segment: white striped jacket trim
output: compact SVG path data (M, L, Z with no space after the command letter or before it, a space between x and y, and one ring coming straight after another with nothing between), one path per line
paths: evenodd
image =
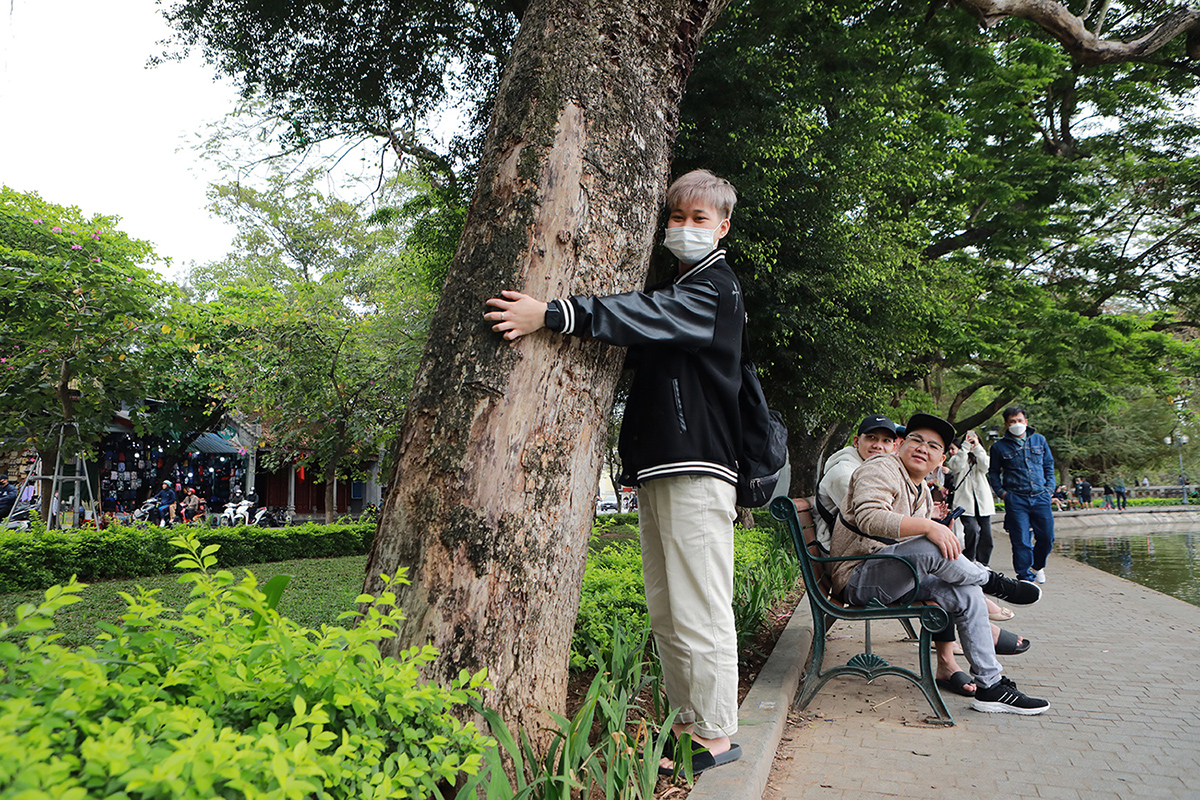
M572 334L574 330L576 322L576 313L569 297L558 300L563 315L564 327L560 332L562 334Z
M737 480L737 475L736 471L717 463L698 461L686 461L664 464L660 464L638 471L636 476L639 483L656 478L685 474L708 474L726 481L736 484Z
M712 252L677 279L676 283L683 281L711 265L725 256L726 252L725 248L718 248Z

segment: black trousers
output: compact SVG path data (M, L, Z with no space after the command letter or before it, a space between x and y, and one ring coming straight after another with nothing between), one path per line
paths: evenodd
M964 553L969 560L977 561L985 566L989 564L994 547L991 529L991 521L989 516L978 516L964 515L961 519L964 525L965 541Z

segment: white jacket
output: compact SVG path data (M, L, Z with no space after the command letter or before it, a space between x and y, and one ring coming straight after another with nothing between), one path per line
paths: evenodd
M844 502L848 491L851 474L863 463L863 459L852 445L848 445L831 456L825 465L825 470L818 487L817 496L823 506L836 516ZM814 510L813 514L817 540L826 551L830 550L832 530L820 513Z
M968 450L965 446L959 449L958 453L946 461L946 466L952 474L956 487L954 494L954 505L964 507L965 515L976 516L990 516L995 513L994 497L988 481L988 474L990 459L987 452L980 443L976 443L970 451L975 457L976 463L972 466L968 457Z

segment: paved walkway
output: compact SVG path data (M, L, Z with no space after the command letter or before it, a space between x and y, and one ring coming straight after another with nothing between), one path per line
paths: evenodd
M958 725L946 729L923 723L929 708L916 687L898 678L883 678L870 685L854 677L829 682L802 715L792 714L786 726L767 723L772 709L787 705L768 693L773 680L785 694L794 684L794 660L808 657L803 618L810 617L807 600L797 611L791 644L777 648L774 671L766 669L742 709L739 736L752 744L742 762L701 775L691 799L782 800L853 798L1120 798L1200 798L1200 609L1060 556L1051 555L1043 600L1033 607L1015 609L1019 615L1005 626L1035 642L1026 655L1002 657L1007 675L1029 694L1050 700L1051 710L1039 717L985 714L970 709L970 699L944 694ZM886 622L873 624L875 650L892 662L915 666L914 644L902 641L899 623ZM861 652L862 625L839 624L831 633L826 663ZM1000 526L993 564L1010 565L1011 557ZM773 740L779 742L769 776L765 764Z

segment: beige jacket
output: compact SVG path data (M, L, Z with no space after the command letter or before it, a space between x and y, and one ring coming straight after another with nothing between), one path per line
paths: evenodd
M882 549L887 544L868 536L899 540L901 519L905 517L932 518L933 502L925 482L914 484L896 454L879 454L865 461L851 476L846 498L833 532L831 556L867 555ZM862 561L835 562L832 578L835 591L842 592L853 572ZM847 526L847 521L867 536L860 535Z

